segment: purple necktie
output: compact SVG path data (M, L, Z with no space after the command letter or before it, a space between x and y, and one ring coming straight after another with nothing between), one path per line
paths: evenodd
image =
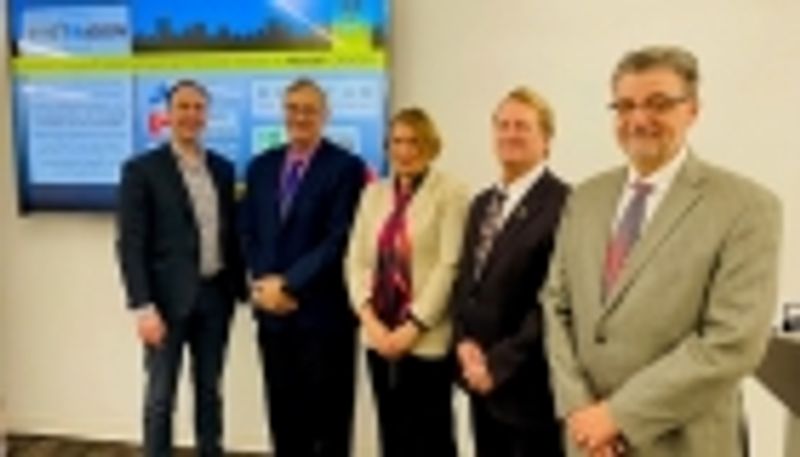
M285 218L291 207L295 195L300 184L304 165L304 161L300 160L291 160L284 171L281 182L280 195L280 207L281 217Z
M635 194L628 204L617 226L613 238L608 243L603 281L606 295L612 290L618 279L628 255L634 244L639 238L642 225L646 212L646 198L654 188L650 183L637 182L632 185Z

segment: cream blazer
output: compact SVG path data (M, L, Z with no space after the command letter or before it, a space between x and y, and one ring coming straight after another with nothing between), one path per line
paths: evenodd
M431 169L412 198L406 215L411 246L412 301L411 311L427 328L410 352L419 357L436 358L446 355L450 344L452 333L451 311L447 305L459 257L469 197L466 187L444 173ZM394 205L393 177L370 183L363 193L351 233L345 263L345 274L351 302L354 308L358 309L370 299L376 263L379 234Z

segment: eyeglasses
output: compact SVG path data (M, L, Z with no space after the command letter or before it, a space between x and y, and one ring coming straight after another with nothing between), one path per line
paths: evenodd
M298 104L292 103L286 103L284 107L285 112L291 115L297 115L314 116L318 115L321 111L319 108L313 105Z
M645 99L642 103L637 103L629 99L616 100L609 104L609 108L614 111L620 116L626 116L631 115L635 110L640 109L650 115L657 115L664 114L672 110L679 105L690 100L690 95L675 96L655 95Z

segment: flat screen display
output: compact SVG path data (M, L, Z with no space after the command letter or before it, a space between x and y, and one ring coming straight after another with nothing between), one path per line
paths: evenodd
M362 156L375 171L381 172L384 166L383 142L388 100L387 44L389 29L389 0L9 0L9 26L13 79L13 128L21 210L108 210L114 207L121 162L162 142L170 136L166 113L166 96L169 86L179 79L192 78L207 86L211 97L205 144L234 161L241 176L249 160L257 153L286 140L282 122L282 97L285 86L299 76L314 78L326 91L331 111L325 135Z

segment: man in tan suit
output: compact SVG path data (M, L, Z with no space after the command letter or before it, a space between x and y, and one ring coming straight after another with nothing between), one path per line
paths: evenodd
M566 442L571 456L702 457L738 457L743 455L739 382L756 367L763 352L776 300L776 283L781 221L779 202L772 194L752 181L701 161L688 147L685 139L699 112L697 62L691 53L675 47L649 47L624 55L612 77L616 136L630 163L587 180L574 191L563 216L553 262L541 296L547 312L547 343L558 413L567 423Z

